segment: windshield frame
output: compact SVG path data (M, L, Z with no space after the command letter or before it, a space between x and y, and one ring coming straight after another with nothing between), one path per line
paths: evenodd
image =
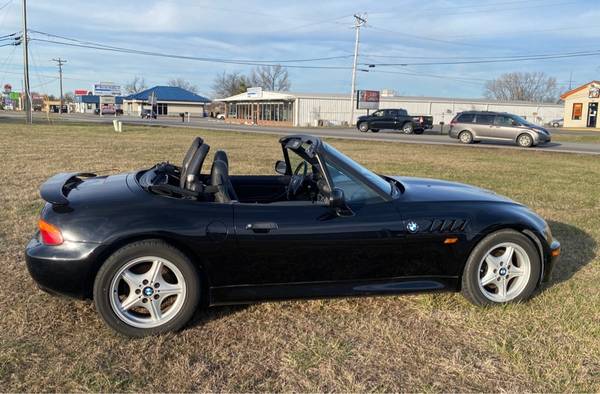
M386 201L392 200L398 197L396 187L391 184L387 179L373 172L355 161L327 143L323 142L317 154L320 160L333 163L334 165L343 169L349 172L367 186L372 189ZM327 171L325 164L321 170ZM330 180L329 173L325 176ZM335 187L335 185L330 184L330 187Z

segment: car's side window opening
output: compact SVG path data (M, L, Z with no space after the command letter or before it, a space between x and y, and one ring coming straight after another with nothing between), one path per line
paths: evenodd
M334 188L338 188L343 190L345 199L347 203L354 207L364 205L378 203L383 201L382 197L371 188L362 182L336 166L332 163L328 162L326 164L329 175Z

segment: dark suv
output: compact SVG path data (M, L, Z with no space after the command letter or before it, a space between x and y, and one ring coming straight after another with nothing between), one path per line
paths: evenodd
M531 123L519 116L503 112L476 111L459 112L451 122L451 127L449 133L450 138L457 138L463 143L467 144L484 140L491 141L511 141L523 147L529 147L540 144L551 142L551 135L547 130L540 126Z

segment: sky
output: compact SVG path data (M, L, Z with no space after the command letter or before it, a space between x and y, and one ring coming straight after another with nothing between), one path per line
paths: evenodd
M353 13L365 14L367 22L360 32L359 69L357 76L357 89L390 89L401 95L475 98L483 96L485 82L507 72L520 71L540 71L557 78L561 92L568 90L570 80L573 87L600 78L600 0L494 0L312 1L210 1L198 0L122 1L104 0L100 2L29 0L30 60L32 91L58 94L58 67L50 60L58 57L68 60L64 67L64 90L89 89L97 82L113 82L123 85L137 76L144 77L148 86L165 85L170 79L182 78L197 86L200 94L214 98L211 86L216 75L223 72L249 73L252 65L169 58L62 45L52 41L67 43L89 42L139 51L249 63L277 63L294 59L286 65L332 68L288 68L293 92L350 93L355 36ZM22 46L2 46L0 50L0 86L10 82L16 91L22 87ZM21 30L21 0L0 0L0 37ZM464 64L413 64L484 60L545 54L589 53L595 51L597 55L511 62Z

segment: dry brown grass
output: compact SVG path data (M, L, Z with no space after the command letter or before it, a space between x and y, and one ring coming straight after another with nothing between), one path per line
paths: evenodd
M437 391L537 391L600 392L600 261L597 256L600 233L600 160L596 157L525 151L477 149L331 140L335 145L372 169L385 173L437 177L480 185L526 203L549 220L556 237L564 244L563 260L550 285L529 303L487 309L471 306L459 294L450 294L272 303L200 311L192 325L181 333L139 340L123 339L102 324L91 303L53 297L37 290L24 267L23 249L32 233L42 203L37 194L39 183L59 171L92 170L129 171L167 159L178 162L195 134L202 134L210 145L228 150L233 173L272 173L272 165L280 153L274 136L159 128L128 127L124 134L111 133L110 126L26 126L0 124L0 324L0 391Z

